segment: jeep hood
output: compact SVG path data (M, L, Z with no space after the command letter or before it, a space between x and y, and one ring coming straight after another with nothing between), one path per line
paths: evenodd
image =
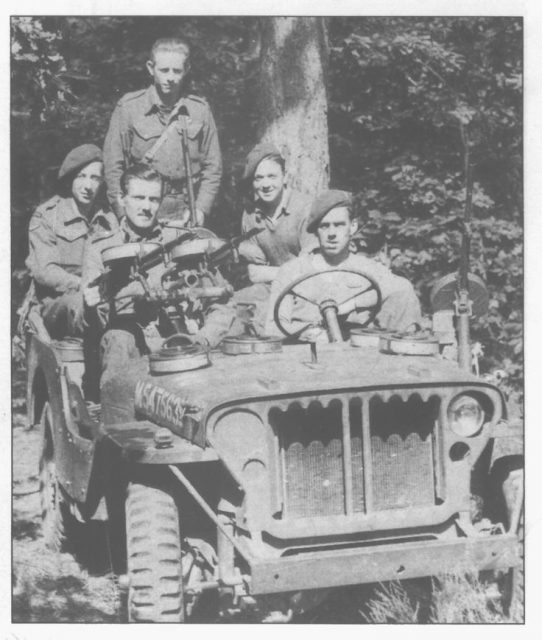
M430 356L403 356L382 354L375 348L356 348L345 343L318 346L318 363L312 364L309 345L288 346L278 353L231 356L220 353L210 353L211 365L197 370L165 375L151 375L139 382L136 391L136 407L139 413L156 422L178 429L188 409L201 424L213 410L226 405L274 397L363 389L453 386L459 384L489 385L473 375L458 368L457 363Z

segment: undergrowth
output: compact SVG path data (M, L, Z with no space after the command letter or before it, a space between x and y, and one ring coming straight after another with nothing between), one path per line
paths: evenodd
M374 597L367 602L362 615L367 622L375 624L464 623L523 623L523 612L518 606L507 615L504 611L494 583L485 584L475 574L447 574L432 579L430 607L426 610L410 586L399 582L391 582L380 586L375 592Z

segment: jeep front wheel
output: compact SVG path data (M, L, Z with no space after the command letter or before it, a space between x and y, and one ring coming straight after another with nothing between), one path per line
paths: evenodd
M180 533L178 509L172 496L167 492L157 487L133 482L128 485L126 504L126 532L127 562L129 589L128 596L128 616L130 622L184 622L184 617Z
M43 436L39 467L40 489L40 497L42 516L42 529L46 546L55 551L61 551L67 541L73 519L69 511L58 480L54 455L54 449L52 437L52 425L53 419L51 405L46 400L41 414L40 423Z

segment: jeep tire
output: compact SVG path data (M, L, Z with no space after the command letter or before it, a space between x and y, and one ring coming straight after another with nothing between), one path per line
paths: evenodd
M74 518L70 513L57 476L52 435L53 425L53 416L50 404L47 400L44 404L39 423L42 430L42 447L39 465L39 475L40 497L42 517L42 529L46 546L54 551L62 551L70 535L70 531L74 524Z
M178 509L172 496L166 491L158 487L131 481L127 487L126 510L126 536L127 566L129 587L128 594L128 618L130 622L184 622L184 611L180 536Z

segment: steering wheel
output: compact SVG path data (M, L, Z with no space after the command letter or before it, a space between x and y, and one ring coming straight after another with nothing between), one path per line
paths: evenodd
M373 277L366 273L349 268L338 268L327 270L320 270L300 277L286 287L279 295L274 305L273 314L275 322L284 335L291 338L296 338L309 327L314 326L313 322L307 322L303 327L292 332L285 328L280 319L280 311L283 301L289 296L300 299L317 307L320 311L324 325L336 324L338 307L363 294L374 291L377 298L374 303L364 307L356 307L356 311L369 311L368 319L360 325L364 327L371 323L382 306L382 294L379 286ZM334 300L331 296L323 295L319 299L299 293L296 288L301 284L324 274L333 276L345 273L352 274L359 278L360 284L360 290L339 301Z

